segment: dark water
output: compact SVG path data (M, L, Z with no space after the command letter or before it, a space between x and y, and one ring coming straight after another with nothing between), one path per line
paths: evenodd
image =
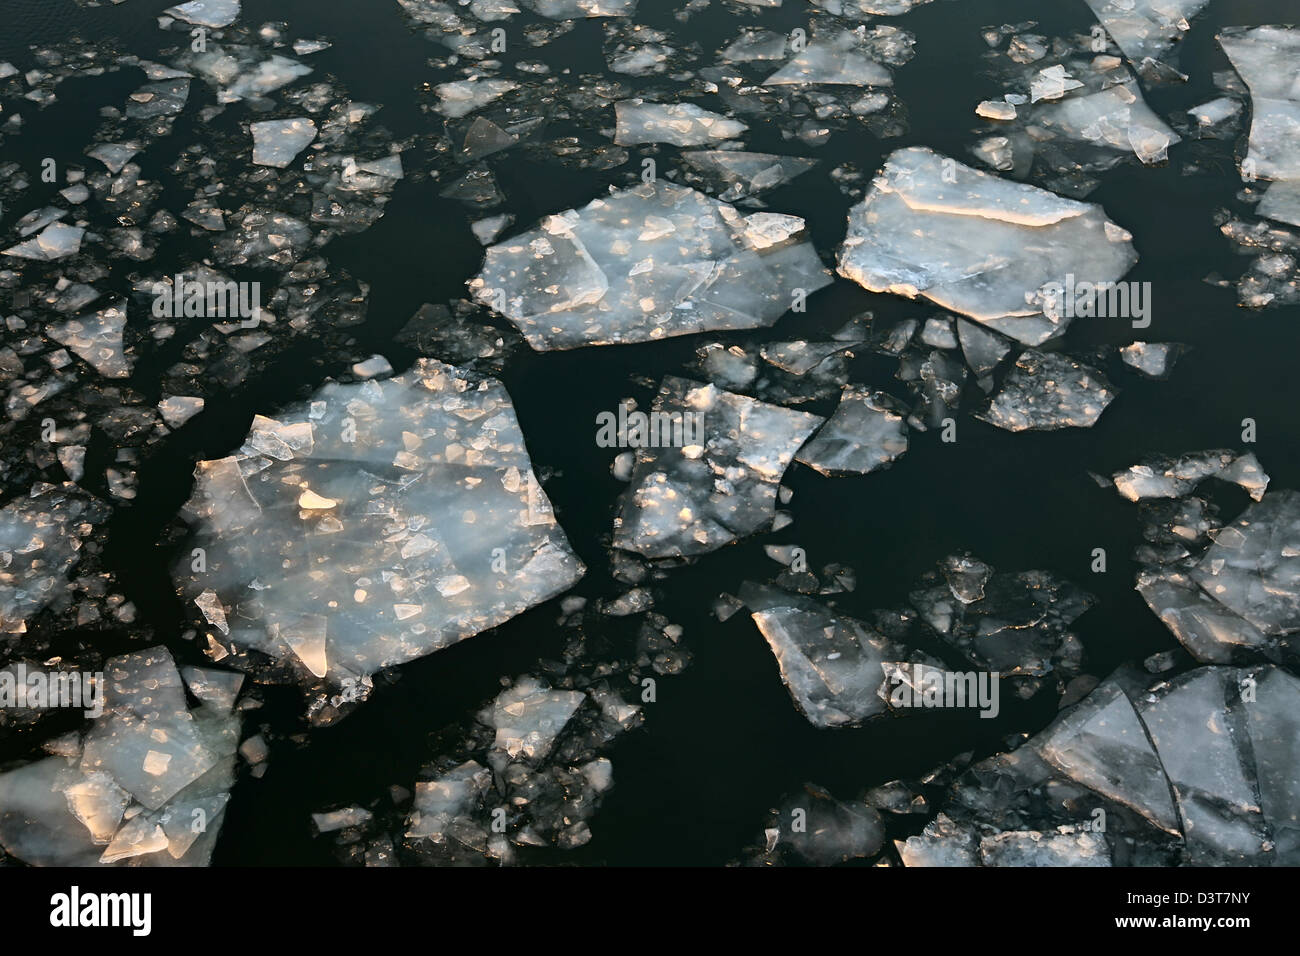
M917 578L952 551L968 550L1001 570L1048 569L1092 591L1100 603L1076 623L1092 675L1177 644L1133 590L1132 550L1141 540L1136 508L1089 478L1128 466L1146 454L1241 446L1241 419L1258 421L1257 453L1277 489L1300 486L1300 382L1294 372L1297 308L1250 312L1236 306L1236 293L1201 281L1211 271L1234 277L1244 265L1213 223L1216 209L1240 207L1233 141L1197 143L1200 173L1185 176L1178 146L1164 167L1119 166L1089 198L1132 233L1141 261L1127 279L1153 282L1154 323L1141 333L1116 320L1075 321L1066 342L1074 354L1139 338L1190 344L1168 382L1116 375L1124 390L1094 429L1012 435L961 415L956 444L914 433L909 453L891 469L861 478L826 479L800 466L786 474L795 524L779 533L756 536L674 571L656 608L682 627L694 661L682 676L663 680L643 728L618 740L610 753L617 784L592 822L594 839L585 847L546 859L576 863L721 865L758 837L767 808L808 780L841 795L926 770L961 751L992 754L1010 733L1037 731L1056 713L1053 695L1004 703L995 721L932 711L851 730L818 731L793 708L769 649L744 613L720 625L709 611L716 594L775 573L762 545L789 542L807 549L810 568L837 561L857 569L859 586L837 604L849 616L900 605ZM555 602L402 669L401 678L339 724L296 742L302 703L293 689L274 690L245 728L268 725L274 745L266 777L238 782L213 862L221 864L330 863L331 845L312 837L309 813L335 804L372 802L392 784L409 786L437 752L430 739L496 695L500 682L562 655ZM885 141L860 130L838 131L818 150L783 139L776 125L752 121L745 149L817 156L818 169L763 197L771 210L804 216L825 257L842 241L849 201L825 173L847 161L870 173L892 150L915 143L963 159L975 138L974 104L1004 91L986 72L980 27L1034 19L1046 37L1087 32L1094 19L1082 0L940 0L888 21L917 34L917 56L894 74L910 129ZM574 593L606 599L624 591L608 574L607 547L619 483L608 476L609 451L594 446L592 421L628 394L645 403L652 391L638 381L679 373L705 336L549 354L518 351L501 377L513 398L535 468L557 472L546 488L569 539L590 571ZM189 624L170 583L164 531L189 492L194 460L223 455L241 442L254 413L272 414L343 367L334 353L308 341L192 421L141 467L139 498L112 521L108 562L145 623L180 656L198 660L179 634ZM356 359L380 351L400 370L416 357L391 339L420 304L459 298L482 258L461 204L438 197L440 183L403 181L378 224L323 249L331 264L370 284L368 321L352 333ZM426 63L445 52L409 30L395 3L372 0L245 0L241 24L287 20L289 37L327 36L336 45L307 59L317 72L341 78L354 99L384 104L380 120L397 138L434 132L439 119L418 109L420 85L459 78ZM146 57L171 38L152 22L161 0L88 10L53 0L0 0L0 57L29 68L28 44L55 44L76 33ZM76 162L104 104L120 105L142 76L131 71L64 83L55 107L25 110L27 130L6 142L4 156L34 170L45 155ZM1297 14L1294 0L1213 0L1183 44L1179 65L1190 81L1145 89L1148 104L1166 118L1215 97L1212 72L1231 68L1212 38L1222 26L1286 22ZM540 163L513 149L489 158L517 227L585 202L639 173L639 152L625 166L599 174ZM842 278L770 329L707 339L777 341L825 335L862 310L874 310L878 326L937 310L864 291ZM720 2L681 25L670 15L677 5L643 0L637 21L670 29L712 51L732 40L742 17ZM586 21L544 48L512 51L501 59L538 59L578 73L603 73L601 21ZM135 160L158 178L178 147L207 136L222 150L247 148L230 109L207 130L183 117L173 137ZM865 355L854 365L854 382L889 389L897 363ZM156 399L159 376L176 357L158 354L139 364L131 383ZM762 21L777 30L806 25L807 6L790 0ZM37 184L0 223L5 228L54 188ZM1090 573L1091 551L1100 547L1110 556L1107 574ZM213 94L196 80L186 117ZM1223 493L1225 516L1240 511L1245 495ZM99 474L109 449L92 450L87 474ZM159 256L185 262L184 239ZM178 211L188 198L165 195L159 205ZM109 654L130 645L97 635Z

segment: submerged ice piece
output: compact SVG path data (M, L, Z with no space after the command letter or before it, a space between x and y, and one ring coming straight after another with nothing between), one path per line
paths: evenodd
M238 643L281 657L296 658L310 674L337 682L422 656L499 624L570 587L583 573L534 475L508 394L497 381L476 382L462 369L423 359L408 373L388 380L323 386L306 405L288 409L278 421L258 416L244 446L232 457L201 463L189 509L196 519L207 568L193 573L188 557L180 572L185 587L212 625Z
M779 481L797 451L823 419L679 378L667 377L654 404L652 414L690 424L698 439L681 447L638 447L633 475L615 523L614 546L652 558L705 554L762 528L774 518Z
M994 573L992 568L970 557L952 556L943 564L943 582L911 593L910 600L927 626L979 666L1005 675L1040 676L1056 670L1068 675L1078 670L1083 646L1068 627L1095 603L1094 598L1071 583L1039 569L1020 573Z
M1091 427L1114 398L1114 389L1098 371L1056 353L1042 353L1032 349L1021 355L1002 388L984 411L975 416L1007 431L1052 430L1070 427Z
M740 596L752 612L752 618L776 657L783 681L798 709L813 725L822 728L856 725L887 710L887 665L907 660L910 652L853 619L836 615L816 601L770 589L746 585Z
M1300 180L1300 85L1295 78L1295 64L1300 54L1300 30L1278 26L1227 29L1218 36L1219 43L1250 90L1252 103L1252 121L1247 159L1243 162L1243 174L1270 180Z
M1140 64L1146 58L1161 59L1189 29L1188 21L1195 17L1210 0L1085 0L1127 58L1135 64Z
M1067 199L1030 185L1009 181L971 168L925 148L913 147L892 153L864 201L850 209L847 237L839 253L838 272L872 291L924 297L1031 346L1062 332L1070 320L1052 305L1044 290L1074 282L1111 283L1127 272L1138 260L1128 233L1107 219L1100 206Z
M475 298L514 322L535 350L645 341L709 330L746 329L771 325L800 297L828 285L831 280L810 242L769 235L770 217L751 221L729 206L693 189L660 181L615 192L582 208L547 217L538 227L488 248L481 273L468 284ZM803 221L788 216L797 228Z
M846 386L836 410L819 432L798 452L797 459L824 474L866 473L885 467L906 452L908 445L908 433L905 410L890 396L883 392L868 392Z
M233 779L240 720L232 711L243 676L204 668L185 668L184 683L167 648L156 647L107 660L102 679L104 710L83 737L51 756L0 775L0 844L12 855L32 865L65 866L120 864L139 866L200 866L208 864L221 824ZM191 710L186 699L185 686L200 702Z

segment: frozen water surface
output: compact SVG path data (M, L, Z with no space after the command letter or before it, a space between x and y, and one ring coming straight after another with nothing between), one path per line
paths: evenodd
M109 659L104 666L104 712L86 732L63 745L60 753L0 774L0 847L30 865L61 866L125 865L136 866L206 866L219 833L232 782L241 719L232 711L240 676L204 668L187 668L184 682L169 652L161 646ZM186 685L200 703L191 709L186 700Z
M775 242L735 209L694 190L660 181L615 192L582 208L547 217L540 226L488 248L482 271L469 285L476 299L509 318L538 350L645 341L708 330L753 328L772 324L792 306L797 295L811 293L832 281L810 243L793 240Z
M1032 186L997 178L922 147L891 153L865 200L850 211L848 235L839 253L838 273L875 292L891 292L909 297L922 296L1029 345L1037 345L1062 331L1069 319L1044 313L1043 289L1072 275L1079 281L1114 282L1138 260L1127 233L1108 220L1099 206L1073 201Z
M201 463L190 507L198 522L198 545L206 550L206 570L181 575L187 591L206 600L205 616L236 642L297 661L311 675L340 682L427 654L494 626L565 590L583 574L534 476L508 394L492 380L476 382L460 369L429 360L400 377L351 385L327 384L305 405L290 409L275 419L258 417L243 447L232 457Z

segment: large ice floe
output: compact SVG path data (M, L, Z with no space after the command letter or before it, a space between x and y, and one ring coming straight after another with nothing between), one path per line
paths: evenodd
M202 571L187 556L178 570L186 589L213 628L237 644L294 661L310 674L339 685L437 650L499 624L570 587L583 573L534 475L508 394L495 380L476 381L459 368L424 359L409 372L389 380L325 385L305 405L290 408L274 420L258 416L242 448L230 457L200 463L189 509L197 522L196 546L204 552Z
M1295 865L1300 859L1300 788L1296 748L1300 733L1300 680L1278 667L1267 665L1253 668L1201 667L1165 681L1122 668L1018 749L978 762L956 780L942 813L919 835L897 842L898 853L908 866L945 865Z
M870 290L926 298L1029 345L1038 345L1063 331L1070 318L1052 304L1052 289L1074 282L1114 283L1138 261L1127 231L1108 220L1100 206L1068 199L1030 185L1012 182L966 166L926 148L914 147L891 153L864 201L850 209L848 234L839 254L838 272Z
M12 856L30 865L59 866L127 865L132 866L202 866L208 863L220 829L233 780L240 721L234 705L244 676L232 672L190 667L178 669L166 647L154 647L107 660L101 677L104 710L83 733L64 735L46 745L51 755L0 774L0 845ZM193 708L187 704L186 690L199 701Z
M1208 4L1209 0L1086 0L1088 5L1129 60L1137 64L1148 58L1159 59L1166 55L1190 28L1189 22Z
M1246 162L1251 165L1254 176L1269 180L1300 180L1300 151L1296 148L1300 139L1300 86L1295 79L1294 64L1300 53L1300 31L1280 26L1227 29L1218 36L1219 43L1250 90L1252 105L1252 121Z
M679 557L707 553L759 530L773 521L780 478L805 440L824 420L819 416L776 406L685 379L666 377L651 412L666 418L689 416L702 424L700 439L689 444L638 448L630 488L625 492L615 524L614 546L652 558Z
M804 223L798 217L758 213L747 218L728 205L692 189L657 180L650 184L614 191L582 208L547 217L540 226L489 247L481 273L468 284L475 298L511 320L536 350L646 341L708 330L748 329L773 324L802 297L832 282L811 243L798 239Z

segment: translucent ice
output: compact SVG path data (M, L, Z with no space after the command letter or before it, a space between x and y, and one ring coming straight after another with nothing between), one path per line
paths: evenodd
M538 350L644 341L714 329L741 329L770 325L791 307L796 297L826 286L831 281L810 243L793 240L758 245L766 236L731 207L691 189L660 181L615 192L582 208L548 217L536 228L488 248L481 273L469 283L475 298L510 319Z
M666 378L652 410L656 413L702 414L705 441L683 447L638 448L635 469L615 527L614 546L653 558L707 553L761 528L774 518L778 483L797 451L821 421L820 417L776 406L683 379Z
M189 0L191 1L167 9L165 13L189 23L212 28L220 28L228 26L236 20L240 13L240 0Z
M1293 66L1300 53L1300 30L1277 26L1226 29L1218 37L1219 43L1250 90L1252 102L1252 119L1246 163L1252 176L1272 180L1300 180L1300 86L1296 85Z
M908 443L905 412L892 397L882 392L868 392L849 387L844 390L836 411L818 433L798 452L797 459L824 474L853 473L863 474L884 467L907 451Z
M1021 355L1001 388L984 411L975 416L1007 431L1042 430L1092 426L1115 396L1114 390L1099 372L1057 353L1044 353L1030 349Z
M253 140L253 164L283 168L293 162L294 158L314 140L318 131L312 119L298 118L250 123Z
M748 128L745 124L691 104L668 104L650 103L639 100L628 100L615 103L616 125L615 143L626 145L662 142L680 146L698 146L736 138Z
M187 668L186 684L200 703L191 710L186 699L185 687L169 652L161 646L109 659L104 666L106 709L80 740L75 738L61 753L0 774L0 846L28 864L55 866L118 864L137 866L199 866L207 864L221 825L233 777L239 718L232 711L240 676L202 668Z
M356 384L326 384L306 405L288 409L276 420L258 416L243 447L233 457L200 463L191 510L199 520L199 545L206 549L206 571L192 572L189 560L183 565L187 591L219 594L231 622L230 639L280 657L296 659L308 673L338 682L427 654L496 625L568 588L583 573L535 480L508 394L493 380L478 382L459 369L426 359L401 376Z
M1189 29L1188 21L1195 17L1207 4L1209 0L1086 0L1094 13L1129 60L1139 63L1146 58L1161 59Z
M850 211L848 235L840 251L838 272L873 291L927 298L1032 346L1060 332L1069 318L1044 314L1042 289L1073 275L1080 281L1109 282L1121 277L1138 259L1126 233L1107 220L1099 206L1069 200L1029 185L1008 181L967 167L925 148L908 148L891 154L865 200Z

